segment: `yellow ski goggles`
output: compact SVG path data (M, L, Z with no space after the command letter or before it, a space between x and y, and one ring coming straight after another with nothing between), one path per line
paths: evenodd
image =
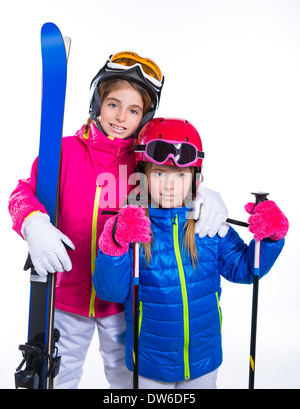
M113 63L119 64L125 67L131 67L137 64L139 64L146 75L148 75L161 83L163 77L160 68L151 60L147 58L140 57L137 53L126 51L123 52L120 52L112 56L110 62Z

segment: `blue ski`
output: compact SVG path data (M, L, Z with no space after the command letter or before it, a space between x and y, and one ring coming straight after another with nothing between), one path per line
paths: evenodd
M45 23L41 30L42 74L42 103L39 152L36 196L45 207L53 224L57 227L58 219L60 164L60 157L67 73L67 59L64 41L59 29L52 23ZM54 380L58 373L60 361L55 344L59 337L59 332L53 328L56 274L50 274L46 277L40 277L35 271L29 257L26 268L31 267L31 274L30 279L31 285L27 344L18 346L23 355L23 360L17 369L15 375L16 388L37 389L53 389ZM25 369L21 370L25 363Z

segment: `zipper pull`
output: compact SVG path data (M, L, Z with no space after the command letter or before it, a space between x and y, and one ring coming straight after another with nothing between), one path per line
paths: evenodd
M176 213L174 217L173 215L172 222L172 224L175 225L177 225L177 215Z

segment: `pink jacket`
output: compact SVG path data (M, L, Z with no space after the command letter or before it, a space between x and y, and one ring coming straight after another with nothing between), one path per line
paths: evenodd
M70 272L58 273L56 293L56 308L84 316L102 317L114 314L123 310L123 305L102 301L97 298L92 282L92 278L98 247L98 240L106 221L111 215L101 215L101 211L118 211L132 187L128 183L128 178L134 171L134 155L133 148L134 142L132 138L125 140L106 137L92 123L88 135L84 131L84 126L73 136L63 138L62 147L62 160L60 194L59 229L71 239L75 246L75 251L68 251L73 266ZM9 201L9 209L13 222L13 229L22 236L21 230L24 219L34 211L46 212L44 207L35 197L38 157L32 165L30 178L25 180L19 180L17 187L11 195ZM109 180L110 189L106 188Z

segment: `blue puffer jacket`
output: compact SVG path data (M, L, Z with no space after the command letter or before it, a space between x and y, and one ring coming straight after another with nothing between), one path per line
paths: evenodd
M139 299L140 303L139 324L139 374L144 377L165 382L173 382L197 378L218 368L222 361L221 335L222 317L219 301L221 293L220 275L233 282L242 283L252 283L253 276L254 240L247 246L234 229L230 228L228 234L222 239L217 236L213 238L206 237L201 240L196 234L195 239L198 252L199 265L194 272L190 258L182 247L182 233L188 208L164 209L150 208L151 225L155 240L152 249L152 259L145 268L144 253L140 253L140 286ZM126 365L132 371L132 338L133 282L132 278L133 264L133 250L131 246L127 253L119 257L110 257L99 251L93 280L96 292L100 299L124 304L127 327L126 334ZM280 253L284 244L284 239L275 243L265 239L261 245L261 276L265 275L270 269Z

